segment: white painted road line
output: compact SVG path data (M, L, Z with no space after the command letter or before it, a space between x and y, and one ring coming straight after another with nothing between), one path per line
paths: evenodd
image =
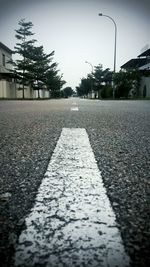
M71 111L78 111L80 109L77 107L71 107Z
M26 228L20 235L15 257L15 266L26 266L31 267L35 266L54 267L74 267L78 266L95 267L123 267L129 265L129 259L124 250L120 233L117 227L115 215L112 209L103 184L102 178L98 169L90 143L85 129L79 128L74 129L64 128L59 139L47 169L46 173L37 195L35 204L29 215L26 219Z

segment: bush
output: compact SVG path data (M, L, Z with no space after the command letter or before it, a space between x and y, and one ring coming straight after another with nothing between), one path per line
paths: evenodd
M104 98L112 98L113 94L113 89L111 85L105 85L102 90L101 93L101 97Z
M56 91L52 91L51 94L51 98L60 98L61 96L61 91L59 90L54 90Z

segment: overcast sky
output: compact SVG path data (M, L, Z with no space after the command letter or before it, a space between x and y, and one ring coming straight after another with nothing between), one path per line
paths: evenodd
M63 76L67 83L65 86L70 86L74 88L80 83L80 79L90 73L91 69L90 65L85 63L86 60L95 66L101 63L104 68L109 68L113 71L114 31L114 26L112 21L105 17L99 17L97 13L101 13L111 16L115 21L117 25L117 70L119 70L121 65L132 58L136 58L141 52L141 50L146 44L150 45L150 0L8 0L0 0L0 41L12 49L13 49L16 42L14 29L18 29L18 23L21 18L26 18L26 21L31 21L34 25L33 30L35 37L38 41L38 45L43 45L46 53L55 50L54 60L59 64L59 68Z

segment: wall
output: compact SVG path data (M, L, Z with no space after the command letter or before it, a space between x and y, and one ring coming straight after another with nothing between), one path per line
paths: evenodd
M150 77L142 77L141 80L140 90L141 92L141 96L143 96L143 91L146 84L146 97L150 97Z
M34 93L32 89L28 86L25 86L24 93L24 98L33 98L34 97ZM19 90L17 89L22 88L22 84L21 87L18 83L16 86L16 96L17 98L21 98L22 100L23 94L23 90Z
M0 98L16 98L16 90L15 86L16 87L14 82L9 82L5 80L0 80Z
M1 47L0 48L0 72L9 72L8 68L9 69L12 69L12 65L9 63L6 62L11 59L12 59L12 55L5 50ZM3 66L3 55L5 55L5 66Z
M19 84L17 84L14 82L9 82L5 80L0 80L0 98L19 98L17 99L21 98L22 100L22 90L18 90L19 86ZM32 89L29 87L25 87L25 92L24 90L25 98L32 98L34 97L34 93Z
M50 94L48 90L44 89L43 90L39 90L40 99L41 98L50 98ZM38 91L36 90L34 90L34 95L33 96L34 98L38 98Z

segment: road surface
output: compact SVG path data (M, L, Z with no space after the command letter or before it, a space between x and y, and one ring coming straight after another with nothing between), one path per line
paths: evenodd
M150 158L150 101L109 101L89 100L72 98L63 100L31 101L0 101L1 133L0 141L1 151L0 201L1 205L1 239L0 244L2 261L2 266L60 266L117 266L149 266L149 236L150 232L149 215L149 188ZM43 190L42 209L48 207L48 220L50 224L46 224L51 230L44 232L43 236L48 235L47 248L35 250L35 256L41 250L43 254L31 261L21 254L27 248L33 252L36 241L32 242L26 236L32 236L30 226L33 232L33 224L40 220L36 213L41 189L46 178L49 170L48 183L50 188L46 185L48 192L48 205L44 202L46 191ZM65 144L60 144L61 147L67 146L72 153L68 161L67 147L65 152L60 151L58 145L65 131L65 141L71 130L71 136ZM65 158L63 164L61 159L55 167L53 156L58 147L59 155ZM109 236L115 236L115 244L121 244L121 249L116 248L119 254L113 253L114 246L109 246L113 242ZM66 182L66 192L61 202L58 193L63 192L64 188ZM112 211L113 220L112 225L108 218ZM115 234L107 234L109 230L114 228ZM102 206L108 214L101 214ZM44 226L40 224L39 236ZM99 202L101 198L105 200L103 205ZM76 139L75 132L81 130ZM105 238L102 244L100 244L105 232ZM103 222L107 230L101 228ZM82 141L76 144L75 139ZM67 227L70 219L71 227ZM82 156L78 157L83 148ZM73 173L73 167L70 162L75 164ZM88 147L91 153L85 151ZM80 168L80 174L75 172ZM88 140L84 147L84 140ZM93 176L92 183L89 177ZM28 258L34 257L31 253ZM47 218L42 220L47 223ZM60 171L56 170L59 165ZM67 172L70 165L69 175ZM101 197L103 191L105 196ZM93 195L91 200L91 191Z

